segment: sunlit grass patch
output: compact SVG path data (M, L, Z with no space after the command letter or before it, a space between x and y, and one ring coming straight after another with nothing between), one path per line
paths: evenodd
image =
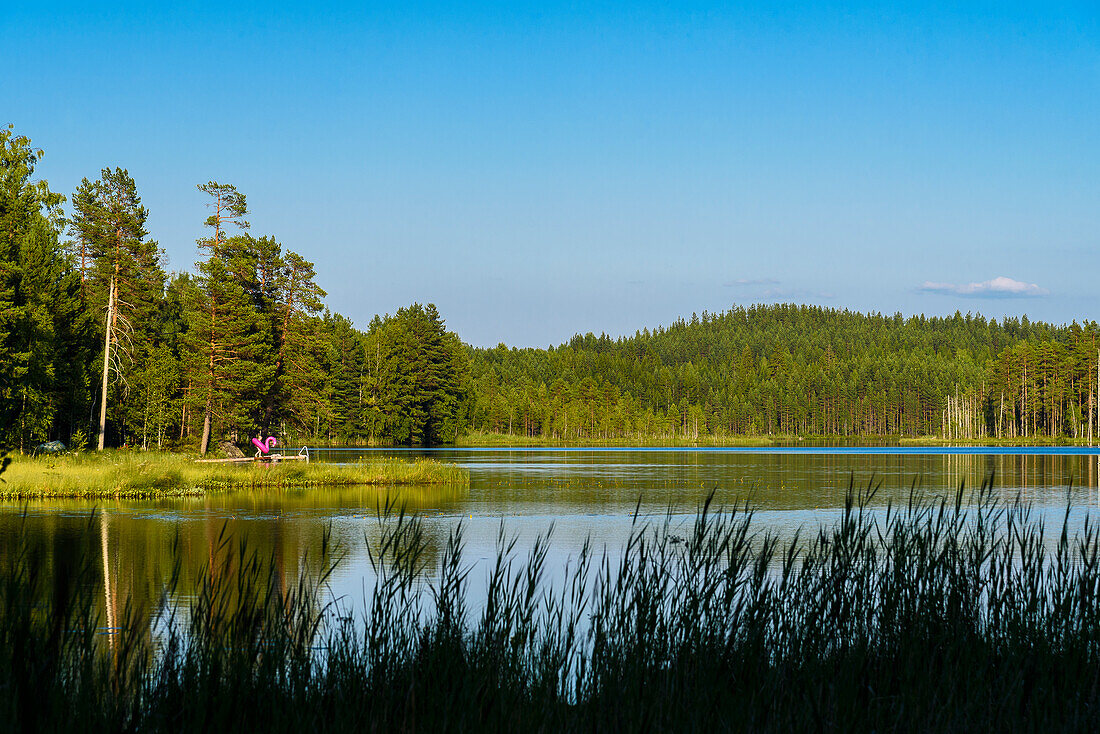
M316 462L288 461L275 464L219 464L199 463L191 456L153 452L108 451L43 457L15 457L0 480L0 498L20 499L58 497L114 497L133 498L196 495L211 491L268 489L272 488L404 484L449 484L468 485L468 473L461 467L432 460L372 459L345 465Z

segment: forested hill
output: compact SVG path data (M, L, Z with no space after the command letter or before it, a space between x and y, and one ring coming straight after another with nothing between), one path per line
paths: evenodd
M694 437L777 433L824 435L882 434L969 437L1047 434L1074 436L1088 431L1096 385L1097 325L1059 327L1010 318L1001 322L967 314L944 318L886 316L788 304L735 309L719 314L707 314L627 338L576 336L567 345L546 349L472 349L473 407L470 420L475 430L564 439Z

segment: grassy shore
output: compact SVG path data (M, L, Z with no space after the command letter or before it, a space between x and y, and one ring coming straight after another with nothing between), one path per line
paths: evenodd
M345 465L315 462L288 461L273 465L251 463L242 465L198 463L191 456L153 452L107 451L56 456L14 457L0 480L0 499L19 499L65 497L96 498L104 497L143 498L166 496L200 495L212 491L272 489L276 488L369 485L437 484L468 485L468 473L456 465L425 459L410 460L381 458L364 460Z
M166 580L165 603L150 612L125 603L105 631L96 527L91 522L75 564L43 550L29 533L6 540L0 565L0 715L16 730L348 732L369 731L692 731L815 732L1094 731L1100 707L1100 574L1096 528L1051 539L1022 506L998 506L990 493L959 494L954 501L923 503L918 498L885 514L868 512L853 493L838 523L784 543L760 533L749 512L702 509L685 538L673 534L669 523L637 527L620 555L600 555L588 545L562 573L547 573L548 539L538 538L525 556L516 557L514 540L502 531L497 557L486 560L485 588L474 591L460 529L452 533L436 563L422 576L432 541L418 519L404 514L379 517L380 539L368 547L372 570L362 616L333 604L328 584L341 552L327 536L301 565L302 576L288 578L279 559L258 557L234 538L219 538L211 547L211 559L182 603L175 593L176 573Z
M1007 447L1020 446L1034 447L1053 446L1077 446L1082 447L1100 445L1100 440L1095 440L1091 443L1085 438L1038 436L1007 438L990 437L970 439L963 438L951 439L935 436L928 436L910 437L906 436L895 439L899 445L936 446L1003 446Z

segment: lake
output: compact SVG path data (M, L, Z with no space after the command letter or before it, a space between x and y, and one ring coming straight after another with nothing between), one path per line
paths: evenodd
M470 471L470 489L402 488L397 499L423 518L431 552L438 553L455 527L462 525L475 590L486 560L494 556L502 525L520 549L554 526L547 569L562 568L589 537L596 546L616 553L637 521L662 521L668 513L674 526L688 524L702 501L713 491L719 505L747 504L755 510L758 526L788 537L797 529L836 521L849 484L879 486L870 504L877 511L906 501L914 486L927 497L952 496L961 483L974 488L993 475L995 492L1007 502L1021 496L1050 525L1059 525L1069 498L1075 527L1100 514L1100 450L1077 448L798 447L782 448L637 449L586 448L391 450L312 450L313 460L347 462L364 455L426 456L463 465ZM354 607L360 604L371 577L366 548L380 533L375 510L394 490L353 488L214 495L210 497L137 501L52 500L0 505L0 552L7 553L22 523L45 544L51 564L58 568L82 557L93 558L108 608L117 607L128 594L152 602L171 573L173 543L183 556L183 592L198 568L213 557L223 532L248 539L251 548L274 557L287 581L297 576L303 556L316 557L326 528L347 555L333 581L333 591Z

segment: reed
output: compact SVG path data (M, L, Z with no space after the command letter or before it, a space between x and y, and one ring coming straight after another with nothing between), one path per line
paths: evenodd
M840 521L785 542L757 530L747 507L719 511L705 503L685 539L673 536L673 521L637 525L621 554L598 553L587 544L555 582L546 575L547 535L522 554L503 528L479 607L471 606L470 570L459 527L438 556L430 556L421 521L390 505L379 512L380 538L369 546L374 579L362 616L352 617L326 594L326 582L341 558L326 535L298 578L281 578L274 558L258 558L238 539L219 537L195 592L182 602L172 593L179 573L173 573L151 624L132 609L105 634L96 618L91 563L43 573L48 556L25 534L0 563L0 716L25 729L79 728L90 731L262 730L267 731L1092 731L1100 711L1100 575L1094 526L1070 534L1068 521L1053 535L1020 504L1000 505L988 488L931 502L915 496L905 506L871 511L871 489L850 492Z
M348 464L288 462L273 465L253 463L238 465L196 463L191 456L154 452L110 451L39 457L14 457L0 481L0 499L20 499L66 497L97 498L145 498L204 494L211 491L276 489L295 487L424 484L469 485L468 473L459 466L427 459L370 459Z

